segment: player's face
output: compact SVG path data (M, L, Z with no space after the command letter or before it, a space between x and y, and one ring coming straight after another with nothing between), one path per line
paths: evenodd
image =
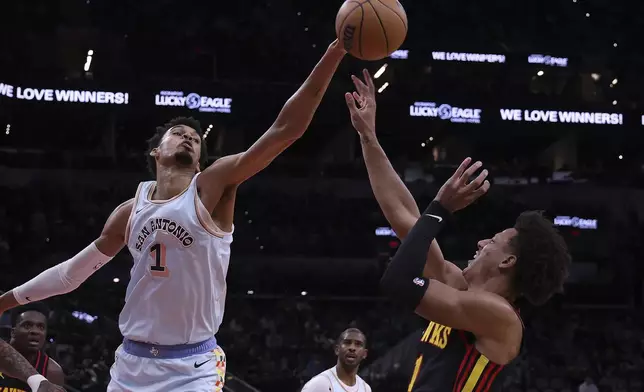
M19 351L24 352L35 352L40 350L43 348L45 340L47 328L47 323L46 316L40 312L32 311L28 311L21 314L16 325L12 331L12 342Z
M181 166L198 168L201 151L201 144L202 140L197 131L190 127L183 125L178 125L168 130L163 137L158 148L151 153L158 159L172 161Z
M349 332L344 335L342 339L335 349L335 353L337 356L341 363L350 367L356 367L367 357L367 351L365 343L365 339L363 335L357 332Z
M468 263L468 267L463 270L463 275L468 283L484 280L494 275L495 271L513 266L516 261L516 257L513 253L509 243L513 237L518 234L515 228L510 228L496 234L492 238L479 241L477 245L478 250L475 254L473 259Z

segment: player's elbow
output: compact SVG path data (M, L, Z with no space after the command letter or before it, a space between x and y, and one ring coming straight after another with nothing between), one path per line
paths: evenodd
M393 299L395 295L395 290L392 290L395 286L393 274L391 272L389 267L383 275L380 280L379 286L381 293L388 297Z
M284 145L284 148L288 147L303 136L308 126L299 124L299 122L285 122L278 124L274 124L273 127L275 134L278 136L280 143Z
M405 294L407 289L405 282L398 274L389 267L383 275L380 281L380 285L379 285L381 293L391 300L395 302L407 302L405 298L409 297Z
M79 288L83 282L84 281L74 281L68 280L65 284L61 294L66 294L71 292Z

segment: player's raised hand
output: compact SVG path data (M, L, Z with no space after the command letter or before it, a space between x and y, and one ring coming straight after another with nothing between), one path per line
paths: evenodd
M65 389L52 383L47 380L43 380L40 384L37 391L35 392L65 392Z
M341 45L339 41L337 38L329 45L328 50L330 51L339 52L337 53L345 54L347 53L342 44Z
M490 187L490 183L486 178L488 174L488 170L482 170L474 180L468 181L474 174L478 170L482 167L482 163L478 161L471 165L471 158L466 158L451 177L445 183L438 192L435 199L445 208L451 212L454 212L463 209L475 201L487 192Z
M364 82L356 76L352 75L352 79L356 89L353 93L346 93L345 98L350 112L352 125L357 130L361 137L375 137L376 100L375 98L376 90L372 79L368 71L364 68L363 72Z

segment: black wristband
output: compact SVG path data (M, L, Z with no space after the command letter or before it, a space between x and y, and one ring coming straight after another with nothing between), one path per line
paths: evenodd
M433 216L441 218L439 221L441 223L451 218L452 214L436 200L433 200L428 206L424 212L423 211L423 216Z

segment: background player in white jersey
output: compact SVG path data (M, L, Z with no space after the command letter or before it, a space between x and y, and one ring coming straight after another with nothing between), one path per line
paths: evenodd
M237 186L260 171L305 132L339 64L346 53L336 41L328 49L305 82L287 102L270 128L245 152L220 158L201 173L200 161L205 160L205 149L199 123L191 119L177 119L157 129L157 133L150 141L149 155L156 181L140 183L136 197L117 207L108 219L100 236L86 248L72 258L43 272L35 278L0 297L0 312L25 303L72 291L127 245L134 259L124 307L119 318L119 325L125 340L117 350L108 391L164 392L221 390L226 361L214 337L222 320L226 290L226 276L232 239L234 206Z
M302 392L371 392L371 387L361 378L357 374L361 362L367 357L366 338L363 332L355 328L349 328L343 332L338 338L335 346L335 353L338 359L336 366L326 370L313 378L303 386Z

